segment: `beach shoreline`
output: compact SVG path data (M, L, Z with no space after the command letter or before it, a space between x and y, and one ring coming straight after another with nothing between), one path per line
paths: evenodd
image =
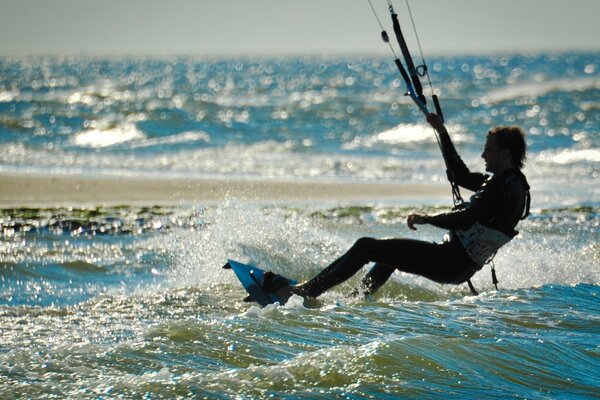
M167 178L145 177L67 175L49 174L5 174L0 174L0 207L85 206L116 205L176 205L202 202L207 203L219 202L229 198L272 203L307 202L334 202L415 201L419 203L446 198L449 188L441 184L407 184L376 182L349 182L314 180L291 180L227 178Z

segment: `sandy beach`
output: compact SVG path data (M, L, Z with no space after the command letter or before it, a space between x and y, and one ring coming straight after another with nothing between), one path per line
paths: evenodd
M196 202L217 202L227 198L238 198L251 201L286 202L372 201L415 200L419 202L448 196L448 188L440 184L394 184L380 183L305 181L222 179L166 179L123 177L100 177L57 175L20 175L5 174L0 176L0 207L28 207L53 206L136 204L155 205L178 204Z

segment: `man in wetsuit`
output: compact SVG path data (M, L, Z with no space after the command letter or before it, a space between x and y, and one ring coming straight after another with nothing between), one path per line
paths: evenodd
M512 239L518 232L514 230L518 222L528 216L530 199L529 186L521 170L525 159L526 147L524 133L519 127L498 127L489 131L483 152L481 156L485 161L486 169L492 176L471 172L460 158L440 117L432 113L427 120L439 134L443 154L452 177L458 185L475 192L468 203L460 205L450 212L436 215L414 214L408 216L407 223L410 229L417 230L416 225L428 224L451 231L448 240L438 243L402 238L383 239L361 238L343 255L312 279L292 288L292 293L307 297L316 297L330 288L343 282L352 276L368 262L376 263L362 280L361 291L365 294L372 294L388 279L395 270L416 274L440 283L460 284L468 281L496 252L500 247Z

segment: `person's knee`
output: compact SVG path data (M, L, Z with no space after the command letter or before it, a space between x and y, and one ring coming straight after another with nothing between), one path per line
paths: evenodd
M356 241L352 249L353 257L360 259L361 264L365 264L371 260L374 246L377 240L373 238L369 237L362 237Z
M362 237L356 241L354 247L358 249L364 250L372 248L374 243L376 242L376 239L369 237Z

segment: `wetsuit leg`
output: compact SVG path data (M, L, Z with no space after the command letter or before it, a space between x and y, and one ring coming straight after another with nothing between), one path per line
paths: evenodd
M376 292L390 277L396 269L395 267L384 264L378 263L377 262L363 278L360 285L356 290L357 294L360 293L366 296L370 295Z
M387 266L385 270L375 270L372 276L378 286L373 286L373 293L391 275L390 268L392 266L401 271L420 275L440 283L460 283L465 281L473 274L468 257L462 248L451 242L445 242L440 244L410 239L385 239L361 238L341 257L312 279L296 288L294 292L307 296L316 297L328 289L343 282L352 276L366 264L370 262L375 262Z

